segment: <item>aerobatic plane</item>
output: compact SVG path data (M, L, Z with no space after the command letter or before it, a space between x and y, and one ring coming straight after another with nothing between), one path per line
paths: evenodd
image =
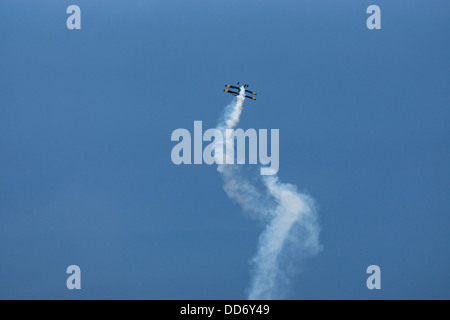
M235 89L239 92L232 91L227 89L223 89L225 90L223 91L231 94L235 96L238 96L240 90L239 83L238 81L237 86L229 85L225 85L225 87L233 89ZM257 93L246 89L245 92L251 94L249 95L245 95L245 97L253 100L255 100L257 99L252 96L253 95L257 95L255 94ZM245 83L244 88L248 88L248 84L246 84Z

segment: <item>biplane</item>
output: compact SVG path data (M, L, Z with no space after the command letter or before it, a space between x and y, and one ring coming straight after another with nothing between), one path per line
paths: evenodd
M256 100L256 98L251 95L258 95L255 92L245 89L248 88L248 84L246 84L241 87L239 87L239 81L236 86L226 84L225 87L237 90L238 92L227 89L223 89L225 90L223 91L231 94L234 96L238 96L241 89L243 87L246 93L249 93L250 95L245 95L245 97L254 100Z

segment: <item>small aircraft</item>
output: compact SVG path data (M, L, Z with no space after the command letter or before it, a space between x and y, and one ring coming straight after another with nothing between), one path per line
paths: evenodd
M227 89L223 89L225 90L223 91L231 94L234 96L238 96L239 94L239 92L232 91ZM239 83L238 81L237 86L229 85L225 85L225 87L235 89L238 91L240 90ZM248 95L245 95L245 97L253 100L255 100L257 99L252 96ZM247 90L244 91L253 95L256 95L256 92L251 91ZM248 84L246 84L245 83L244 88L248 88Z

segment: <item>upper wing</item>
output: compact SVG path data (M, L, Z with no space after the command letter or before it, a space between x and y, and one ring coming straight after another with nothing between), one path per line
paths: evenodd
M239 90L240 88L235 86L229 85L225 85L226 87L235 89Z

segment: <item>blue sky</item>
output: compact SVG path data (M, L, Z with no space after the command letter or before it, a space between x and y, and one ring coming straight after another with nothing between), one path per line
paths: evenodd
M262 229L226 197L217 168L205 165L175 166L171 161L171 132L179 127L193 130L193 121L202 120L205 127L214 127L222 111L233 98L221 92L225 83L246 82L258 93L258 100L245 102L240 128L280 128L280 178L314 197L318 202L323 252L305 262L305 270L293 280L288 299L450 299L449 176L450 34L448 1L253 1L85 1L36 1L2 0L0 10L0 298L71 299L244 299L250 278L249 260L256 252L257 239ZM75 263L82 269L82 291L69 291L66 287L66 267ZM382 29L370 31L366 26L366 8L373 3L382 7ZM73 3L82 7L82 30L66 29L66 8ZM366 288L366 268L373 263L381 267L382 290L371 291Z

